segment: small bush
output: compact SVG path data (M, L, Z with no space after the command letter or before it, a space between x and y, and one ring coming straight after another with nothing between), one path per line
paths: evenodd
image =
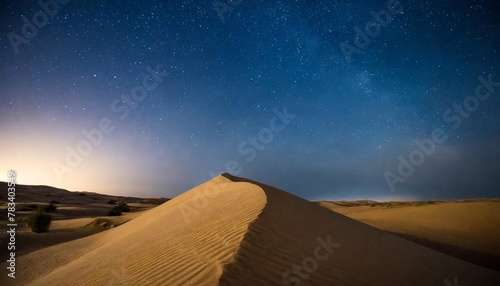
M49 204L51 205L45 206L45 211L48 212L55 212L57 210L57 206L56 206L52 203Z
M60 204L60 202L55 200L51 200L50 203L51 204Z
M107 204L116 204L117 202L117 200L111 199L107 201Z
M39 208L32 214L28 217L27 223L28 227L30 227L33 232L39 233L44 232L48 232L52 220L52 216L48 214L45 213L45 208L41 207L37 207Z
M118 204L119 209L123 212L130 212L130 208L125 201L119 201Z
M122 213L118 206L113 207L108 213L108 216L120 216Z
M130 208L125 201L120 201L119 200L118 205L114 206L108 213L108 216L119 216L123 213L121 212L130 212ZM108 202L109 204L109 201Z

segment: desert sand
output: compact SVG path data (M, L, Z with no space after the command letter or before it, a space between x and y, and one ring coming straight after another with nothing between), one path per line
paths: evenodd
M49 246L85 237L122 224L138 216L143 212L169 200L164 198L151 198L147 199L131 197L112 196L88 192L74 192L47 186L16 185L16 220L18 224L16 236L16 255L21 256L27 253ZM34 234L25 224L28 217L38 205L48 205L53 201L57 207L57 211L51 214L53 218L49 233ZM132 209L131 213L124 213L119 217L107 217L107 213L114 205L107 203L111 200L123 200L128 202ZM5 241L6 236L4 227L7 223L7 206L4 198L0 193L0 221L1 227L0 240ZM6 257L7 247L1 244L0 255L2 259ZM0 181L0 189L7 190L7 184Z
M467 199L469 200L422 202L386 202L380 203L371 201L343 202L317 202L322 206L362 222L393 233L399 236L453 256L500 271L500 199Z
M38 249L20 256L15 284L2 276L1 285L368 285L487 285L496 286L500 284L500 272L458 259L376 228L270 186L224 174L154 208L135 213L128 221L99 232ZM63 222L77 228L89 222L84 218ZM5 262L0 267L5 269Z

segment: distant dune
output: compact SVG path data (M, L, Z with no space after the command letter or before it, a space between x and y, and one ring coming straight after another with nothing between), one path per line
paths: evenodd
M193 189L153 209L146 211L127 223L93 235L34 251L19 258L19 278L16 285L246 285L422 285L455 285L454 281L466 286L483 285L497 286L500 282L500 273L441 253L352 219L275 188L248 180L224 174Z

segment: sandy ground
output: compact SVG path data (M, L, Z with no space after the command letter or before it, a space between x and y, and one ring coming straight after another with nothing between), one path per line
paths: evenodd
M33 241L41 241L39 246L19 256L16 282L6 279L6 273L0 277L0 285L260 285L467 285L500 286L500 272L458 259L392 234L348 217L373 212L371 216L374 221L384 221L386 215L375 212L398 209L381 206L341 206L329 203L313 203L269 186L228 175L220 176L152 209L150 205L141 209L142 202L138 202L137 211L123 217L115 218L87 216L93 211L81 206L89 203L96 213L99 208L109 206L88 194L73 198L80 206L69 206L63 211L78 216L55 221L51 233L33 234ZM483 237L496 220L475 212L485 211L486 207L470 205L471 209L454 206L451 202L446 229L459 229L458 238L467 233L464 220L474 221L481 219L490 221L482 226L484 233L476 235L486 240L483 250L492 248L496 237ZM62 232L73 233L77 238L42 246ZM444 227L432 226L436 220L433 211L442 215L448 209L427 211L429 218L424 225L440 230ZM418 220L410 210L406 218L409 225L418 225ZM329 210L339 208L348 216ZM422 205L412 209L440 206ZM5 263L0 263L0 268L5 269ZM394 214L394 220L403 216ZM94 220L93 227L87 225ZM89 232L77 236L78 232Z
M168 202L143 214L135 219L124 224L101 233L84 238L46 248L20 257L20 263L29 267L19 269L19 273L30 273L20 278L20 283L32 285L216 285L224 268L233 258L250 222L254 220L265 205L265 195L261 189L249 183L233 183L221 176L218 181L211 181ZM48 256L51 263L44 262ZM209 194L210 201L204 194Z
M152 198L148 199L105 195L87 192L72 192L47 186L38 186L16 185L16 221L18 225L16 232L16 254L18 258L35 251L49 247L80 239L120 225L135 218L144 212L168 200L164 198ZM52 214L53 219L48 233L33 233L26 225L27 218L38 205L48 205L52 202L57 208ZM7 238L6 232L7 216L7 206L5 202L6 196L0 195L0 257L2 262L8 259ZM122 216L116 217L108 217L107 212L117 204L111 204L110 200L121 201L126 201L131 208L130 212L124 212ZM0 279L0 285L4 285L13 281L6 279L7 272L3 270ZM14 285L22 285L23 277L16 279ZM0 189L7 190L7 184L0 181ZM26 269L31 268L27 265Z
M436 202L389 202L381 203L361 201L355 202L317 202L322 206L380 229L389 231L402 237L456 257L500 271L500 199L477 199L471 200Z

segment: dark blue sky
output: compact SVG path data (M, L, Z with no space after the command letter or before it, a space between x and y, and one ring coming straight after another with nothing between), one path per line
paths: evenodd
M44 8L35 1L2 1L0 5L1 30L0 171L16 170L19 183L51 185L70 189L142 196L175 196L225 171L273 185L308 199L437 199L499 196L500 172L500 3L496 1L227 1L76 1L48 1Z

